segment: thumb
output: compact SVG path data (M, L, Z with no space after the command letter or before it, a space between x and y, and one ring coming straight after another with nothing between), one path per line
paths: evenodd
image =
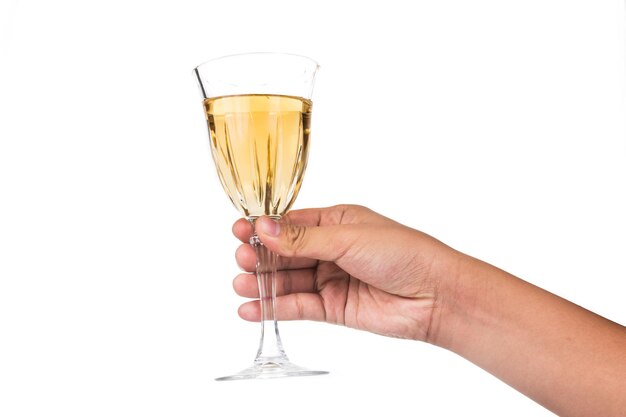
M349 225L313 226L305 226L279 222L264 216L256 220L255 229L262 243L272 251L284 257L302 257L335 262L346 254L359 233Z

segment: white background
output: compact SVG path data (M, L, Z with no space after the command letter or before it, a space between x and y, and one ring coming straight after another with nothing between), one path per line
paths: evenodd
M616 321L626 323L624 296L626 240L625 200L626 168L624 37L624 5L622 1L560 0L319 1L70 1L0 0L0 416L67 416L360 415L409 415L542 416L551 414L480 369L453 354L422 343L390 339L336 326L306 322L281 323L286 351L296 363L332 371L327 377L218 383L212 379L249 365L257 348L258 324L241 321L235 312L241 300L231 290L231 279L238 273L233 254L238 244L229 231L238 216L221 190L212 165L199 94L190 70L204 60L226 54L250 51L283 51L313 56L322 66L316 85L310 164L296 208L358 202L430 234L454 247L485 260Z

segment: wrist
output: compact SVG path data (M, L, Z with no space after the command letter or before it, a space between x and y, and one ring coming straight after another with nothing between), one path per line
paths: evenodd
M425 342L450 350L454 350L454 346L460 343L469 330L472 318L475 314L478 300L477 296L480 292L480 269L490 266L478 260L455 250L452 255L441 261L441 265L437 268L438 272L436 296L427 338Z

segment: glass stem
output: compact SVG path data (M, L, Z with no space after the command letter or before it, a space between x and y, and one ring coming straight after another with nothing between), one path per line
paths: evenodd
M276 309L275 305L276 293L276 268L278 255L272 252L263 245L257 235L255 229L253 235L250 239L250 244L254 247L257 259L256 266L256 275L258 284L261 310L261 334L259 348L255 360L255 364L263 366L278 366L289 361L283 349L279 333L276 317ZM251 220L254 230L255 220Z

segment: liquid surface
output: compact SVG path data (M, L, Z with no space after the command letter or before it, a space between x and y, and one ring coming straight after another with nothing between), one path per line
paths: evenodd
M221 183L236 208L246 217L257 217L261 215L282 216L292 205L299 191L307 162L311 112L311 101L297 97L273 95L239 95L206 99L204 103L211 140L212 153Z

